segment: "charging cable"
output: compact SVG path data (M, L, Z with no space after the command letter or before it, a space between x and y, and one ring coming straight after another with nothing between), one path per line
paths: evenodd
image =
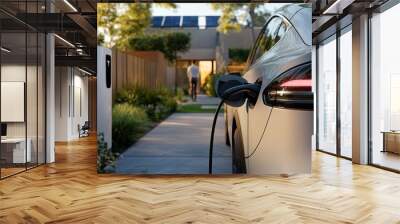
M215 113L213 121L211 135L210 139L209 154L209 174L212 174L212 169L213 151L213 144L214 140L215 128L219 112L221 108L224 103L224 100L221 100Z
M272 106L268 116L267 122L265 126L261 136L256 146L249 155L245 157L247 159L253 156L258 149L261 142L263 138L269 123L270 118L272 113L273 108Z
M213 147L215 131L215 128L219 112L226 99L230 96L241 93L241 94L245 94L249 95L246 97L249 97L257 99L258 94L260 91L260 85L256 84L249 84L248 83L241 85L232 87L224 91L224 93L220 96L221 100L215 113L213 121L210 140L209 153L209 174L212 174ZM239 100L239 104L233 104L234 106L238 106L243 105L244 101L241 104ZM268 120L268 122L270 117L271 113L272 112L270 112ZM263 134L264 134L266 127L264 128ZM259 142L257 145L261 144ZM253 153L254 153L256 149L255 149Z
M224 100L221 100L215 113L213 121L211 135L210 139L209 152L209 174L212 174L213 160L213 147L215 131L216 122L217 122L218 115L223 104L224 104ZM267 122L264 128L261 136L256 146L251 152L248 156L244 157L247 159L253 156L258 149L265 133L267 129L271 116L273 109L273 107L272 107L269 113L268 117Z

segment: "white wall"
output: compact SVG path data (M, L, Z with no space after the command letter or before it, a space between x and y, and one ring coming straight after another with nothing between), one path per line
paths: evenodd
M68 127L69 127L68 123L69 111L69 94L68 96L69 90L70 78L68 74L68 67L56 67L55 70L56 75L55 78L55 87L56 85L55 92L55 122L56 126L55 131L55 141L67 141L69 132Z
M83 125L85 121L88 121L88 77L86 76L76 68L68 67L56 67L56 80L55 84L56 88L55 95L55 121L56 124L55 141L68 141L79 138L78 125Z
M87 121L88 121L88 108L89 104L88 99L88 76L83 76L84 74L79 71L78 70L78 74L76 74L76 69L75 71L75 77L74 84L76 88L80 88L81 92L81 113L79 114L78 115L79 111L75 112L75 117L76 119L74 124L76 128L78 123L82 125ZM77 136L80 133L76 132ZM76 107L74 108L77 110ZM77 131L77 129L74 130Z

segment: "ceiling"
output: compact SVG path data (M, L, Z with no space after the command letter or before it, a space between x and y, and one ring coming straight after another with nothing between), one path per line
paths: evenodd
M313 38L313 42L316 43L335 32L337 28L342 28L347 25L351 24L352 18L366 12L371 11L375 9L388 1L389 0L312 0L307 2L312 4L313 11L312 26Z
M0 0L0 20L3 37L7 39L7 47L13 49L9 56L14 55L16 59L18 55L26 55L25 48L25 35L18 35L18 33L31 32L51 32L56 34L55 43L56 65L69 65L78 66L95 73L96 69L97 24L96 19L96 0L36 0L32 1L20 0ZM36 48L35 46L28 44L27 51L28 56L30 52L34 52ZM2 45L6 46L5 41Z

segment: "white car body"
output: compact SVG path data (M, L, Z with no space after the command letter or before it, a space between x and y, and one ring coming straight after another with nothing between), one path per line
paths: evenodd
M277 77L286 71L296 66L306 63L311 63L311 7L305 4L284 6L282 10L270 18L278 17L289 24L285 34L271 49L266 52L253 63L249 60L248 67L243 76L249 83L261 82L261 90L255 105L250 105L246 102L240 107L225 106L225 120L229 142L233 142L233 132L235 128L240 128L242 136L247 173L264 175L267 174L288 174L311 173L311 138L313 130L313 112L310 110L301 110L272 107L268 106L264 103L262 94L265 88ZM268 26L270 19L265 26ZM263 30L260 33L262 36Z

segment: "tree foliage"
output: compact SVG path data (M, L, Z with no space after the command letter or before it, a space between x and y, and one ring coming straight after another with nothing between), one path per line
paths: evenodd
M213 3L211 5L214 10L221 10L222 14L220 17L219 22L217 29L219 32L226 33L229 31L240 31L240 24L238 23L238 19L235 14L238 10L244 6L244 4L240 3Z
M164 39L165 37L165 54L167 59L172 60L176 60L177 58L177 54L180 52L186 52L190 47L190 40L191 42L190 33L174 32L173 33L169 33L165 34Z
M190 42L191 38L189 33L175 32L169 32L170 33L144 35L132 37L129 40L128 48L132 50L151 51L161 51L168 60L172 62L177 59L178 53L182 53L187 51L190 47Z
M113 46L117 37L117 27L116 25L118 16L117 13L117 4L115 3L98 3L97 6L97 15L98 37L98 43L107 47L109 47ZM105 40L105 36L109 36L109 40Z
M230 31L240 31L243 25L250 27L253 31L253 41L255 40L254 27L263 26L269 16L271 16L271 12L264 8L264 4L250 3L212 3L211 5L214 10L221 10L222 14L219 20L219 24L217 30L222 33L226 33Z
M151 4L141 3L136 3L132 4L127 4L126 12L118 17L119 29L119 34L118 41L116 44L118 48L123 49L128 48L128 41L131 36L137 36L143 34L145 28L149 26L151 18Z
M151 8L156 5L167 8L176 8L175 3L131 3L127 4L121 3L98 3L97 7L98 35L98 43L109 48L116 46L121 49L126 49L129 44L129 40L130 38L143 35L144 29L150 25L151 17Z

